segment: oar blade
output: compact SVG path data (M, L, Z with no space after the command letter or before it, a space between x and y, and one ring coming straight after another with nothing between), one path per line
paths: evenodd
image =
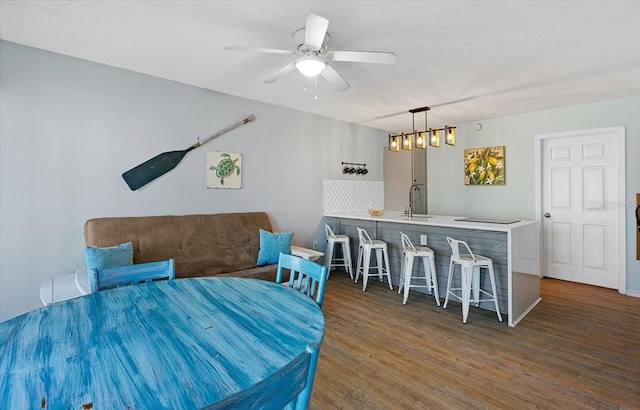
M189 150L185 150L181 151L164 152L149 160L129 170L121 175L131 190L134 191L163 175L176 167Z

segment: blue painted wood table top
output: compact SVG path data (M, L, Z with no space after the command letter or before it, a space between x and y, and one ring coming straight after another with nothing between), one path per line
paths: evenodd
M111 409L194 409L219 400L248 387L271 375L303 352L308 344L320 345L324 332L323 312L312 299L298 291L272 282L252 279L226 277L181 279L140 284L95 293L44 307L0 323L0 409L78 408Z

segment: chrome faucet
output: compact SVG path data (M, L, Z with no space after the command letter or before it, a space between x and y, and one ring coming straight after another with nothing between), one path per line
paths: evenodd
M410 186L409 195L408 215L410 219L411 218L413 214L413 204L416 200L413 199L413 191L414 189L418 190L418 196L417 200L421 202L419 203L422 204L422 202L420 192L420 185L415 183Z

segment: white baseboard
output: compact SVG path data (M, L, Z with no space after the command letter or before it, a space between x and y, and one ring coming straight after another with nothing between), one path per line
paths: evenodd
M626 295L629 296L640 298L640 291L636 290L627 290Z

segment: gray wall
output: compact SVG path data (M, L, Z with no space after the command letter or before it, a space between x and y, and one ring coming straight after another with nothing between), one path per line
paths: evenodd
M492 218L536 220L536 176L535 151L536 135L577 130L624 126L626 134L626 198L616 198L616 203L625 203L626 265L627 289L640 296L640 261L636 260L635 207L635 193L640 193L640 95L624 98L506 117L479 121L482 125L482 130L475 132L474 123L458 124L456 147L442 146L438 149L428 149L429 201L429 212L434 214L457 215ZM469 148L490 146L505 145L506 184L502 186L465 186L463 176L463 150Z
M369 174L346 179L382 180L382 148L386 142L386 132L206 90L6 42L0 42L0 321L41 306L39 284L47 277L75 272L76 268L83 265L83 223L91 217L266 211L276 231L294 231L294 244L310 247L314 240L324 247L322 179L343 179L341 161L367 163ZM133 193L121 178L123 172L164 151L180 150L252 114L256 115L256 121L233 131L188 154L175 170ZM239 152L243 155L242 190L206 189L206 154L208 150Z

